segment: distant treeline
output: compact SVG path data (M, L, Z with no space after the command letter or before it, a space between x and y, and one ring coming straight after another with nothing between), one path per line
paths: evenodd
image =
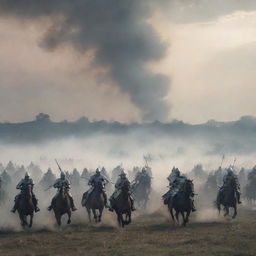
M211 120L206 123L194 125L175 120L169 123L162 123L157 121L152 123L136 123L126 124L117 122L97 121L89 121L87 118L83 117L77 121L73 122L64 121L60 122L55 122L51 121L49 115L40 113L34 121L19 123L0 123L0 142L9 143L33 143L44 142L55 139L61 139L71 137L82 137L106 134L119 135L127 135L132 134L146 137L155 139L160 138L186 140L191 143L205 142L212 145L212 153L216 153L227 150L229 147L233 152L242 153L252 152L256 151L256 117L248 116L241 117L238 121L226 122L219 122Z

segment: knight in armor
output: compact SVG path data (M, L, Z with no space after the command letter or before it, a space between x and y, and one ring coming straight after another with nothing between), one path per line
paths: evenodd
M139 180L146 178L148 176L146 168L143 167L141 172L138 172L135 178L135 182L137 183L141 181Z
M25 191L28 185L31 185L32 187L32 200L35 207L35 212L41 211L40 210L37 205L38 204L38 200L37 200L33 191L34 183L32 179L28 173L26 171L25 175L24 179L23 179L17 184L16 189L22 190L20 191L22 192L18 194L15 198L15 203L13 209L12 208L11 212L15 213L17 209L17 205L20 198L23 193L25 193Z
M45 189L49 187L49 186L55 182L56 178L56 177L53 173L51 169L52 168L48 168L47 172L44 174L40 182L38 183Z
M169 191L165 194L163 196L164 203L167 204L170 202L172 205L173 200L179 191L181 187L185 182L187 180L186 176L182 175L181 174L178 168L173 167L171 174L170 174L167 178L169 182ZM192 193L191 196L191 207L193 212L196 211L194 204L194 200L193 199L194 193Z
M59 192L63 185L66 186L67 190L67 195L68 195L70 200L71 206L72 211L78 210L77 209L74 204L74 201L72 196L69 192L70 188L70 181L66 178L66 174L63 172L61 172L60 178L56 180L54 184L53 185L54 188L57 188L57 192L53 199L52 200L51 204L48 208L48 209L50 212L55 204L56 199Z
M234 173L232 167L231 167L227 169L227 174L224 176L223 181L223 185L220 189L219 194L221 196L227 187L231 184L235 185L234 186L237 202L239 204L241 204L240 197L241 196L240 189L240 185L237 177ZM219 197L218 200L220 199Z
M109 200L111 204L111 207L108 209L111 211L113 211L114 206L116 198L119 196L124 185L125 184L130 184L130 182L126 176L126 173L123 171L119 176L119 177L115 185L115 190L113 194L112 195ZM132 197L130 192L129 191L129 196L131 203L131 210L134 211L136 210L134 206L134 201L133 197Z
M88 185L91 186L91 187L86 194L86 196L84 204L87 202L89 197L94 189L95 185L99 182L102 182L104 188L106 184L109 183L108 179L102 175L99 169L100 168L97 168L94 175L91 176L89 180ZM104 189L102 189L102 193L104 198L104 203L106 208L109 208L107 201L107 197L106 193Z

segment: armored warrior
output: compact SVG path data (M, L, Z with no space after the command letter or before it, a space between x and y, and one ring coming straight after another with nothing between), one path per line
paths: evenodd
M115 191L110 198L111 207L108 209L111 211L113 211L113 209L115 202L116 198L120 195L123 185L128 183L130 186L130 182L126 176L126 173L123 171L119 176L119 178L116 183L115 186L116 190ZM131 210L134 211L135 211L134 202L133 196L132 198L130 191L129 193L129 197L131 202Z
M181 175L179 169L174 167L173 168L171 173L167 178L169 182L169 191L165 194L163 195L163 199L165 204L172 203L173 201L173 200L179 191L182 185L186 182L187 178L183 175ZM192 193L190 197L191 201L191 207L193 212L196 211L194 204L194 200L193 199L194 193Z
M32 179L31 179L29 174L26 171L25 176L25 178L23 179L17 184L16 189L20 189L21 191L21 193L16 196L15 199L15 203L13 209L12 208L11 212L15 213L17 209L17 205L20 198L23 193L25 193L25 191L28 185L31 185L32 187L32 197L33 203L35 207L35 212L41 211L40 210L37 205L38 204L38 200L36 198L34 193L33 192L34 183Z
M106 184L109 183L108 179L102 175L99 169L100 168L97 168L94 175L91 176L89 180L88 185L92 187L87 191L84 203L85 205L89 197L94 189L95 185L99 182L102 182L104 188ZM104 199L104 203L106 208L110 208L109 207L107 203L107 196L105 191L103 188L102 192Z
M241 193L240 192L240 185L237 177L234 173L232 167L229 167L227 170L227 174L224 176L223 181L223 185L220 189L219 197L222 195L224 190L230 185L234 187L237 201L238 204L241 204L240 197ZM221 198L218 198L218 199L219 200Z
M53 186L55 188L57 188L57 192L53 199L52 200L51 204L48 208L48 209L50 212L55 204L56 198L59 192L63 185L67 188L67 193L69 197L71 205L72 212L73 211L77 210L77 209L74 204L74 201L72 196L69 192L70 188L70 182L66 177L65 173L63 172L61 172L60 178L56 180Z

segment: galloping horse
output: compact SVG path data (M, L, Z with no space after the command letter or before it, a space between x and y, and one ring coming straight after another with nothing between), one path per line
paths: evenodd
M139 183L136 183L132 185L132 193L137 203L138 208L140 208L145 209L149 200L149 196L151 188L151 181L150 177L145 177L144 179L140 179Z
M132 203L131 202L129 193L130 189L130 184L127 180L127 182L125 182L121 190L121 192L117 197L115 200L115 203L113 207L117 215L118 222L120 227L123 227L131 223L131 207ZM125 220L123 216L123 215L125 215Z
M19 196L18 202L17 205L17 209L21 223L22 227L26 227L27 226L31 228L33 223L33 219L35 207L33 203L32 196L32 185L27 185L24 191ZM29 225L27 221L27 216L30 216L30 220Z
M168 208L172 218L175 223L175 218L176 218L177 223L179 224L179 214L181 214L183 219L183 226L187 226L186 225L189 221L189 217L192 210L192 207L191 196L193 193L194 189L193 182L190 180L186 179L186 180L177 193L173 200L169 200L168 204ZM175 210L175 217L174 219L174 211L172 210ZM186 217L185 215L186 212Z
M71 222L71 206L70 199L68 193L68 189L66 185L64 184L63 184L60 189L56 197L55 201L53 205L53 208L56 220L58 225L61 226L61 219L62 215L66 214L68 215L68 219L67 224L70 224Z
M88 200L84 204L84 201L87 196L87 193L89 192L85 192L82 199L82 206L86 207L90 222L91 222L91 210L92 210L94 217L95 222L101 222L102 213L104 209L104 199L102 191L103 193L104 186L102 182L100 181L98 181L94 186L93 190L89 196ZM98 215L97 213L97 209L99 213Z
M233 183L235 182L231 182L225 186L221 192L220 190L217 197L216 204L219 212L219 214L221 210L221 206L222 204L225 211L224 216L225 216L229 215L229 208L233 208L234 210L233 217L232 215L233 220L236 216L237 214L237 201L235 187L237 186Z

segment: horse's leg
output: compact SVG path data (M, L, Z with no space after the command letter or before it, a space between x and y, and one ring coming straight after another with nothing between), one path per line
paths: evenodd
M185 216L183 211L181 211L181 213L183 220L183 226L186 226L186 221Z
M224 206L225 214L224 212L224 217L226 217L229 213L229 208L226 206Z
M91 222L91 212L90 208L87 207L87 209L86 207L88 215L89 219L90 224Z
M56 213L55 214L56 221L59 227L60 225L61 227L61 215Z
M191 211L187 211L186 216L186 223L190 222L189 221L189 218Z
M175 220L173 210L173 208L169 208L169 211L171 215L172 219L175 225Z
M26 226L24 219L24 217L19 211L19 217L21 222L21 226L24 227Z
M236 219L235 218L237 214L237 205L235 203L234 208L234 213L232 217L232 219Z
M71 224L71 212L70 209L67 213L68 215L68 219L67 224Z
M118 219L119 227L124 227L123 218L122 214L118 213L117 215Z
M35 215L31 214L30 217L30 221L29 228L31 228L33 224L33 216Z
M27 217L26 215L23 216L24 220L24 224L26 224L23 226L28 226Z
M103 214L103 208L99 209L99 211L98 222L101 222L102 212Z
M176 211L175 215L178 226L179 224L179 211Z
M92 209L93 214L94 216L94 220L96 224L98 221L97 214L95 209Z
M128 222L126 223L130 224L131 222L131 212L129 212L127 218L128 216Z

